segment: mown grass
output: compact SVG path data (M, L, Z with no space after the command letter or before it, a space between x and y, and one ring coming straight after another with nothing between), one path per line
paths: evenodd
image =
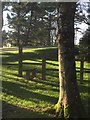
M24 49L23 52L23 69L26 68L30 68L34 67L38 70L35 78L33 79L35 80L26 80L25 77L18 77L18 51L16 50L9 51L11 50L4 50L2 54L3 59L2 70L2 100L3 110L2 108L3 113L3 117L14 118L42 118L53 117L53 115L49 114L44 112L45 108L51 107L52 106L56 104L57 102L59 94L59 90L58 71L57 50L57 48L54 47L50 48L38 48ZM90 108L89 104L90 96L89 92L90 87L89 78L88 79L89 74L87 73L84 74L84 80L83 84L80 84L79 80L80 78L80 74L79 72L77 73L77 77L80 93L84 106L88 113L88 109ZM43 55L46 57L46 65L47 71L46 76L46 80L42 80L41 73L42 65L41 67ZM80 62L76 62L76 69L78 68L79 70L80 66ZM86 69L90 68L88 67L89 63L85 62L84 67ZM50 69L56 69L54 70L48 70ZM23 74L24 76L24 71Z

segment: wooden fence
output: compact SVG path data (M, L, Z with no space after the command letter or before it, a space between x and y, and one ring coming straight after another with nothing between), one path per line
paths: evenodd
M80 63L80 67L77 71L76 69L76 72L80 72L80 83L83 83L83 79L84 73L88 73L89 76L90 70L90 69L88 69L84 68L84 62L86 62L82 59L83 60L79 59L74 60L77 61L81 62ZM46 61L45 57L43 57L42 62L42 79L45 80L46 78ZM50 70L57 70L58 72L58 69L47 69Z

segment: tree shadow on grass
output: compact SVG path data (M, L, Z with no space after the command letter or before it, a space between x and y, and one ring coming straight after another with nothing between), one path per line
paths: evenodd
M47 49L36 50L33 52L27 52L23 53L23 60L30 60L43 59L44 56L47 60L57 60L58 56L57 58L57 48L51 48L53 49L49 48ZM3 56L3 64L7 64L9 62L14 62L18 61L18 54L14 53L8 53L10 52L6 53L3 53L3 55L9 55L6 57L7 56Z
M49 69L46 70L47 74L45 75L48 75L52 77L57 77L55 78L59 79L59 74L58 76L59 72L57 69L52 70L54 69L47 70Z
M37 111L31 109L21 108L17 106L7 103L3 101L2 104L2 119L3 119L7 118L5 119L10 118L18 118L16 119L21 118L45 118L50 117L46 114L43 114L39 112L35 112Z
M45 48L47 49L35 50L36 52L40 57L40 58L44 58L43 57L48 60L56 60L57 62L58 54L58 49L56 48Z
M3 78L9 80L9 81L11 84L12 82L10 82L10 80L14 79L12 80L15 80L13 82L15 83L16 82L20 82L20 85L21 83L23 87L35 90L35 89L42 90L48 90L46 88L48 85L49 87L48 91L49 90L51 90L55 92L59 92L59 85L58 81L54 82L54 81L43 80L35 78L36 79L31 80L27 80L24 78L18 79L18 75L16 74L11 74L17 76L16 78L12 78L14 77L12 76L4 76L3 74ZM3 86L5 85L5 81L2 82ZM28 82L34 82L34 85L33 85L30 83ZM42 84L42 87L41 85L39 86L36 84ZM46 87L43 87L43 85L46 86ZM8 73L8 72L7 71L7 73ZM52 84L52 82L53 82L53 83ZM7 83L7 85L8 85L8 84ZM23 84L24 84L24 85L23 86ZM53 88L54 87L56 88Z
M59 66L59 65L54 63L48 62L45 63L51 65L55 66Z
M2 61L3 59L3 64L14 63L12 62L17 62L19 57L18 54L14 53L16 54L12 53L4 53L3 56ZM23 53L22 60L33 60L37 58L40 58L37 53L33 52L28 53L27 51L27 53ZM4 55L9 55L7 57Z
M84 83L79 85L79 90L82 95L81 94L82 98L82 100L84 107L85 105L86 112L88 117L90 117L90 109L89 111L90 107L90 94L89 96L90 92L90 82L87 86L86 84L88 83L82 82ZM85 81L87 81L86 79Z
M11 74L10 76L10 72L3 71L3 72L2 76L6 79L10 79L8 80L13 79L17 82L18 81L25 83L23 82L27 83L25 82L27 81L28 84L29 81L32 81L36 83L40 83L46 85L50 85L48 86L55 87L53 86L58 87L59 87L59 81L57 80L52 79L54 80L51 79L49 81L48 79L44 80L41 79L43 78L38 78L37 74L36 77L36 78L32 80L27 80L26 81L25 75L24 77L24 73L22 77L18 77L18 74L16 73L11 73ZM36 72L40 74L42 72L38 71ZM7 73L9 76L6 76ZM54 73L53 76L54 77L55 77ZM12 76L13 74L14 76ZM15 78L13 77L15 76ZM49 75L50 75L50 74L49 73Z
M46 85L50 85L52 87L59 87L58 83L57 85L58 82L56 80L53 84L52 80L51 82L47 81L40 79L42 80L38 80L34 79L33 81L37 83L41 83ZM56 85L55 83L56 81Z
M3 92L7 93L8 95L12 95L18 98L25 99L25 100L29 100L34 101L32 100L37 99L38 100L37 103L40 99L42 101L46 101L46 102L54 104L55 102L56 104L57 98L55 97L53 97L48 94L49 95L42 94L40 91L39 93L34 91L39 90L39 88L36 88L34 84L30 84L30 86L23 85L18 83L14 83L7 81L3 81L2 85L4 89L3 88ZM47 92L47 89L46 90Z
M39 107L39 105L42 106L42 104L38 102L42 101L47 102L51 104L55 104L57 102L57 98L47 95L45 95L40 92L38 93L33 91L37 89L37 90L41 90L40 89L45 91L45 87L43 90L41 85L40 87L35 85L35 83L27 85L25 84L20 83L22 84L15 82L17 83L13 83L13 81L3 81L2 85L3 87L3 88L2 92L6 94L8 95L6 96L15 96L12 98L7 98L10 104L10 100L11 101L14 100L14 101L19 98L19 99L27 101L31 101L33 106L33 102L34 103L38 106L36 109L34 106L33 110L34 109L34 111L21 108L14 106L18 104L19 103L13 103L11 102L12 104L16 104L14 105L6 105L8 104L4 102L3 105L3 117L6 118L22 118L20 117L25 118L45 118L45 114L46 116L45 112L42 116L41 112L42 114L42 108L41 111L36 112L35 110L40 108ZM47 112L47 116L49 115ZM15 99L13 98L16 97ZM30 110L30 107L29 108ZM38 113L39 112L41 113Z

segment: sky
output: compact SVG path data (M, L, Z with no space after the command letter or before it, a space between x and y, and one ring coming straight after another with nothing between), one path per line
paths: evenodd
M76 32L76 37L75 44L78 44L81 37L82 39L83 35L82 32L83 34L84 32L85 34L85 32L88 27L88 25L84 23L80 24L78 24L78 26L81 30L82 34L81 32L80 34L80 32Z
M5 31L8 32L9 28L7 24L8 24L7 17L7 13L9 12L4 11L3 14L3 30L7 30Z
M10 29L11 30L8 26L7 15L7 13L9 12L5 11L3 12L3 16L4 24L3 22L4 25L3 30L6 30L7 33ZM79 24L76 26L80 28L82 33L86 32L85 31L88 27L89 26L84 23L80 24ZM79 32L74 33L77 34L74 36L76 36L75 40L75 44L78 44L80 39L83 35Z

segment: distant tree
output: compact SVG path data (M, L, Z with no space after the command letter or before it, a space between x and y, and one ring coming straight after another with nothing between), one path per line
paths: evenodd
M8 39L8 35L4 29L2 32L2 45L5 45L6 44Z
M86 31L83 36L80 40L79 45L79 49L80 51L79 56L82 60L82 58L90 62L90 26Z
M83 23L82 22L88 25L90 25L90 6L89 2L81 2L77 3L77 4L75 18L75 22L79 23Z
M23 44L24 46L29 45L38 45L38 44L46 46L54 45L55 41L52 39L55 37L55 33L57 25L56 26L57 22L57 18L56 20L57 13L56 8L57 8L57 4L55 3L45 3L47 2L43 3L44 2L40 3L35 2L31 3L30 2L28 3L21 3L21 5L23 9L20 8L22 12L21 14L22 14L20 18L21 30L20 34L22 39ZM9 37L11 37L15 40L17 37L17 31L15 31L16 27L15 26L17 25L17 21L16 17L17 17L14 10L17 8L14 4L18 4L16 3L9 3L10 8L12 9L9 9L9 7L7 7L10 11L11 15L9 13L7 16L10 29L11 28L13 28L12 34L13 35ZM44 32L45 34L42 33ZM26 5L26 9L25 7Z
M18 3L10 3L11 9L11 17L9 14L7 15L9 26L9 27L13 29L12 32L12 34L11 34L14 39L16 39L16 43L18 47L19 51L18 56L18 72L19 76L22 76L22 50L24 43L25 39L27 42L27 39L26 39L28 35L27 33L26 35L28 28L29 25L25 24L29 22L27 21L28 17L28 13L30 12L29 3L20 2Z
M90 56L89 58L90 54L90 41L89 43L90 39L90 4L88 3L86 3L87 7L85 10L87 11L87 15L85 16L84 14L84 21L88 26L88 28L85 32L83 36L80 40L79 45L79 51L80 49L79 57L82 59L84 59L88 61L89 63L90 61ZM84 4L85 6L85 3Z
M14 43L12 39L10 39L9 34L10 33L7 33L4 29L2 32L2 44L3 46L7 46L8 43L12 45L14 44L12 43Z
M46 3L41 2L43 3L39 3L38 2L36 11L34 11L35 13L34 14L36 19L35 23L36 21L35 28L38 30L34 32L36 33L35 34L34 37L35 35L38 42L38 39L40 44L46 46L44 45L49 46L52 44L53 44L52 41L51 37L52 33L51 35L52 30L56 29L55 28L53 25L55 20L54 21L56 7L55 3L48 3L44 2Z
M57 6L57 4L52 2L53 3L43 3L40 5L44 7L43 8L45 12L44 19L46 23L48 32L48 36L47 43L48 46L53 45L52 35L52 31L56 30L55 21L56 23L55 15L57 14L56 10Z

